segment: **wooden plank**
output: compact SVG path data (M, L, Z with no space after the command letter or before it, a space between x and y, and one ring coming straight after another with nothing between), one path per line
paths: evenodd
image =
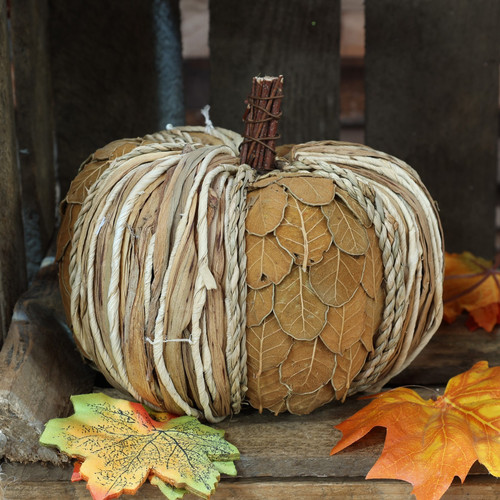
M405 160L419 172L440 207L448 251L468 250L491 259L494 252L494 224L498 123L498 72L500 37L500 3L496 0L416 0L409 2L397 0L372 0L366 3L366 97L367 103L366 140L369 145L395 155Z
M0 348L7 333L14 304L26 286L26 278L20 196L20 186L17 162L11 74L11 60L9 52L9 39L7 29L6 0L0 0L0 149L0 199L2 203L0 215Z
M54 137L48 39L48 11L47 0L19 0L11 4L11 27L15 76L16 107L15 111L17 136L22 184L23 216L28 278L32 279L45 255L54 230L56 207Z
M66 192L82 161L96 149L115 139L140 136L165 127L165 121L178 124L184 121L180 59L180 42L173 43L168 30L175 29L178 37L178 20L175 7L177 0L122 0L118 2L114 0L50 0L51 61L57 135L59 173L62 193ZM177 71L172 70L173 63L177 58L179 62ZM160 29L165 23L169 27Z
M39 445L38 440L46 422L52 418L64 416L72 413L72 406L69 399L71 395L91 391L94 379L94 373L83 361L71 339L69 331L65 325L57 278L57 264L52 264L41 269L30 288L21 298L16 305L12 324L0 356L0 428L5 437L3 453L7 459L22 462L36 461L40 460L55 463L67 461L67 457L62 457L50 449Z
M429 343L412 363L412 364L389 382L390 386L395 386L416 384L428 386L444 385L448 379L471 368L477 362L483 360L488 361L490 366L500 366L500 326L496 327L491 334L481 329L471 332L465 325L465 319L463 315L453 324L442 324Z
M242 133L243 102L250 91L252 76L284 74L285 87L280 130L284 143L337 138L339 134L339 39L340 0L278 0L271 2L267 0L210 0L211 113L214 124Z
M229 499L260 500L282 500L286 498L301 498L322 500L326 498L385 499L401 500L414 498L411 494L412 486L408 483L395 480L372 480L368 481L361 477L336 479L316 478L293 478L285 480L267 477L248 479L234 479L223 476L212 499L217 500ZM20 498L35 498L39 500L51 500L55 498L62 500L88 500L89 494L84 482L70 483L71 470L67 468L63 472L52 470L42 478L36 473L30 476L32 466L23 466L16 464L6 464L4 468L5 477L0 486L4 488L5 500L16 500ZM456 479L444 495L443 500L470 498L477 498L483 500L498 500L500 493L500 483L491 476L480 475L467 477L463 485ZM134 497L138 499L165 499L156 487L145 483ZM194 500L198 497L187 493L183 500ZM325 457L325 461L329 462L329 457Z

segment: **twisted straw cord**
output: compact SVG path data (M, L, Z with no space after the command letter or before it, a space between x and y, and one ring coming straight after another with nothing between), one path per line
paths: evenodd
M245 224L246 206L246 185L255 177L255 170L245 165L241 165L236 171L236 177L230 180L226 194L225 230L226 236L225 241L227 260L226 293L225 306L226 304L227 327L226 362L230 381L231 405L234 413L239 413L241 406L241 402L246 391L246 338L245 334L246 322L246 297L247 293L246 280Z

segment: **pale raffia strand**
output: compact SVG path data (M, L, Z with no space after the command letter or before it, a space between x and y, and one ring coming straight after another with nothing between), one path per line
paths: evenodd
M139 400L143 400L129 380L124 362L119 325L119 283L123 238L131 208L150 183L178 164L186 142L170 142L166 144L146 144L115 160L89 191L75 226L72 251L70 257L70 280L72 292L71 310L75 333L87 355L96 350L96 361L100 367L105 366L109 377ZM239 412L246 387L245 370L246 356L241 347L245 345L246 259L245 248L240 244L244 237L244 219L237 214L246 212L246 186L254 176L254 171L247 166L225 165L211 166L212 160L224 154L233 156L238 144L233 142L232 146L213 146L200 153L203 158L190 189L169 257L170 264L178 251L182 252L179 243L186 228L186 213L196 205L198 216L197 228L198 264L191 327L190 343L198 391L204 416L215 423L224 417L213 414L211 404L216 391L211 372L211 360L203 325L207 290L216 286L208 266L207 223L208 191L215 179L222 176L226 209L224 217L224 240L227 262L225 292L225 305L228 317L226 350L232 411ZM99 325L95 312L95 299L91 284L96 261L96 241L103 226L107 227L112 210L122 189L136 175L139 179L121 202L113 231L111 274L106 303L109 325ZM156 311L153 347L155 368L162 383L175 403L187 414L199 416L200 412L181 398L174 385L163 359L163 344L170 339L163 337L164 309L164 296L169 283L169 266L163 276L160 308ZM150 314L151 291L150 286L155 239L153 234L146 250L144 292L146 315ZM115 174L131 163L135 165L121 178ZM82 329L82 323L89 321L91 327L86 336ZM171 131L166 131L161 138L171 140ZM191 140L192 147L201 149L201 145ZM109 332L110 347L103 341ZM90 246L84 242L90 238Z
M149 186L158 181L171 169L182 168L195 169L190 183L182 184L184 204L180 209L181 215L169 231L171 244L164 269L154 269L155 248L158 243L155 232L146 243L142 288L144 295L144 324L154 324L150 338L144 326L145 349L152 350L152 365L157 381L148 372L152 392L157 395L164 390L175 405L186 414L203 417L214 423L226 416L215 413L213 404L217 394L207 333L207 291L218 286L210 269L208 242L208 219L209 190L217 183L217 194L224 197L223 234L225 269L223 288L226 319L226 362L231 411L239 413L246 390L246 263L245 242L246 186L254 180L255 172L249 166L235 164L241 136L227 130L210 127L179 127L137 139L139 146L115 160L88 192L75 225L70 256L71 314L75 334L85 355L94 360L109 379L141 401L146 402L130 379L124 357L124 334L121 322L121 275L129 245L135 245L140 233L125 240L129 217L135 204ZM374 349L349 389L349 393L365 390L377 390L389 379L408 365L427 343L439 324L442 314L441 286L431 289L430 310L419 318L420 307L427 298L421 297L420 286L423 272L432 272L434 282L442 283L443 259L441 233L434 206L417 175L408 165L390 156L359 145L323 142L295 146L290 153L291 160L280 159L286 172L313 172L317 175L330 178L360 204L372 222L382 255L386 296L382 320L374 341ZM175 257L183 252L181 241L190 227L187 217L195 217L197 266L194 281L191 323L179 338L172 338L165 330L165 320L172 312L165 300L169 286ZM189 343L197 403L184 400L175 384L164 357L164 344L168 341ZM109 283L101 303L95 293L93 282L97 265L101 265L97 251L99 242L109 237L112 245ZM152 279L157 280L161 291L158 304L152 304ZM225 155L235 159L228 163L221 160ZM430 257L428 268L421 263ZM419 206L417 214L412 204Z

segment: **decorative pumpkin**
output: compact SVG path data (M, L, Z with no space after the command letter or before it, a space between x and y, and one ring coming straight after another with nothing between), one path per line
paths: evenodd
M115 140L86 159L62 204L62 223L58 241L61 291L66 312L80 350L115 385L149 406L217 421L239 411L245 396L255 408L306 414L325 403L359 391L376 390L411 362L431 337L441 320L443 257L441 230L435 207L418 176L406 163L362 145L323 141L278 148L276 162L271 151L275 140L282 80L265 78L255 79L248 109L246 139L219 127L177 127L138 139ZM248 164L254 162L275 170L259 173ZM237 151L242 142L243 164Z

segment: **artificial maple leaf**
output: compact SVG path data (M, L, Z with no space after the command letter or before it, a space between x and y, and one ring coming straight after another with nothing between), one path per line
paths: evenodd
M493 267L493 262L475 256L468 251L461 254L445 254L444 306L444 319L451 324L464 310L470 313L470 318L467 324L472 331L478 327L483 328L490 333L495 325L500 322L500 270Z
M207 499L214 490L222 471L237 472L225 463L239 458L238 449L223 439L224 431L216 430L201 424L193 417L166 418L163 422L154 421L141 404L112 398L103 394L89 394L71 397L76 414L66 418L49 420L40 439L41 444L57 447L65 453L82 461L82 465L76 473L88 482L87 487L95 500L103 500L115 498L124 493L134 494L147 479L158 478L151 482L155 484L165 483L169 492L172 487L186 490Z
M489 472L496 477L500 477L500 367L489 368L487 361L481 361L465 372L450 379L443 395L434 400L424 400L415 392L407 388L398 388L373 396L374 401L345 421L335 427L342 431L342 437L330 453L335 454L361 438L376 426L387 427L385 446L381 455L366 477L367 479L378 478L402 479L413 484L413 492L418 500L435 500L441 497L448 488L455 475L464 481L473 463L477 460L488 468Z

